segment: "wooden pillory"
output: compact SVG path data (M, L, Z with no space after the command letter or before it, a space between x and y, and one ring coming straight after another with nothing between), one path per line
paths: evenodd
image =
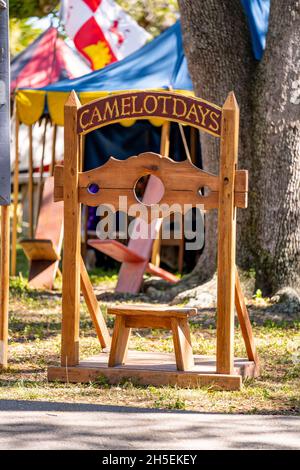
M48 380L79 382L91 381L102 375L111 383L118 383L121 379L133 377L142 384L165 385L176 385L190 387L213 385L221 389L238 390L243 376L254 376L258 374L259 365L250 323L235 264L236 208L246 208L248 187L247 171L237 169L238 149L239 109L233 92L229 94L222 108L201 99L170 92L153 92L149 91L114 94L82 106L73 91L65 106L65 146L64 167L57 166L55 170L55 201L64 201L64 241L61 366L48 368ZM127 205L136 204L148 215L148 222L155 218L151 208L138 201L134 192L136 182L144 175L155 175L161 179L165 190L159 204L177 205L184 211L187 204L191 207L201 204L204 210L218 209L218 266L216 358L193 355L188 321L188 317L196 313L195 309L134 307L110 307L108 313L116 316L112 342L80 254L80 232L81 204L92 206L109 203L119 210L119 196L127 196ZM146 119L150 116L190 125L221 139L220 152L220 174L214 175L200 170L189 161L177 162L157 154L145 153L122 161L111 158L104 166L82 173L82 139L84 135L102 126L128 119ZM172 331L176 361L173 355L132 351L128 347L131 328L143 328L147 327L166 328ZM79 325L80 285L92 317L102 348L107 348L97 356L79 362ZM249 358L245 359L234 359L234 310L235 306ZM202 191L204 187L210 190L205 196Z

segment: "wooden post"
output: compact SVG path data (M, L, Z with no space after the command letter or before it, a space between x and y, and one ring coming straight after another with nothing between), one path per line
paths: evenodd
M191 160L194 165L196 165L197 161L197 140L199 137L199 130L193 127L190 127L190 146L191 150L190 152L191 156Z
M9 262L10 240L10 206L1 206L1 240L0 263L0 280L1 278L0 287L0 368L7 368L7 358L8 354L7 350L8 346L8 321L9 299Z
M64 155L64 240L62 306L62 333L61 362L63 366L74 366L78 364L79 360L79 322L80 310L80 265L81 261L80 246L81 223L80 218L80 204L78 201L78 177L80 157L79 154L79 139L77 133L77 111L80 106L80 102L75 92L72 91L65 105L64 146L65 150Z
M218 223L218 262L217 315L217 373L229 374L233 374L234 370L234 314L235 292L235 255L236 233L236 209L234 205L234 196L235 172L237 163L238 153L239 115L239 108L234 94L232 91L228 96L222 108L222 121L220 151L220 177L219 200Z
M247 353L249 361L254 361L257 366L259 365L259 360L256 348L251 324L242 289L237 269L236 268L235 291L235 303L237 314L239 321L246 348Z
M44 180L43 182L44 170L44 166L45 150L46 146L47 128L48 121L45 119L44 129L42 141L42 151L40 167L39 183L38 190L38 215L40 211L40 210L43 192Z
M15 156L14 169L13 192L13 214L12 235L11 268L11 272L12 276L16 276L17 256L17 238L18 216L18 208L19 186L19 122L17 110L16 109L15 134Z
M33 203L33 126L29 125L28 129L29 133L29 154L28 177L28 190L29 212L29 238L33 238L34 234L34 225L33 221L34 217L33 214L34 210Z
M167 157L169 156L170 144L170 121L165 121L162 127L161 135L160 154L163 156ZM152 250L151 263L155 266L160 266L160 259L161 239L161 229L157 237L154 241Z
M53 176L56 162L56 150L57 132L57 126L55 123L53 126L53 130L52 149L52 158L50 170L50 176Z

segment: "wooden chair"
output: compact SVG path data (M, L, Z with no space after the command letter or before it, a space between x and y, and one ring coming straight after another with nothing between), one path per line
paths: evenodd
M55 203L53 199L54 191L54 177L49 177L45 180L40 210L34 239L24 239L20 243L26 255L30 262L29 279L29 286L38 289L52 289L55 278L58 271L63 238L63 202Z
M116 292L133 293L139 292L143 279L144 272L147 272L160 277L172 283L178 282L178 278L174 275L154 264L149 261L155 239L160 230L162 219L157 219L154 223L156 229L152 232L149 225L147 238L131 238L127 246L116 240L106 240L94 239L88 240L88 245L111 257L117 261L122 263L119 273L116 288ZM161 182L155 178L150 177L143 197L143 204L151 205L156 198L161 190ZM134 230L138 234L140 223L136 220Z
M116 316L108 364L109 367L114 367L126 363L130 334L132 328L155 328L168 329L172 331L177 370L182 371L190 370L194 367L194 363L188 318L197 313L197 309L193 308L152 308L140 306L136 306L120 307L117 306L108 308L108 314Z

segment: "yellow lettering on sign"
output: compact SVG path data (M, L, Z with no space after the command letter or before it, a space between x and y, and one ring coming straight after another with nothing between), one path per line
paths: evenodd
M191 116L194 116L196 122L199 123L199 121L196 107L195 103L193 103L190 108L186 116L186 120L191 120Z
M186 103L181 99L179 98L174 98L173 101L173 115L177 118L183 117L186 115L187 109ZM178 105L179 104L181 104L183 106L183 110L181 114L179 114Z
M133 96L132 97L132 114L142 114L143 112L143 108L140 108L138 111L136 108L136 103L137 95Z
M80 114L79 123L81 127L83 130L87 128L90 124L90 121L88 121L85 123L84 124L83 119L84 115L89 113L89 109L85 110Z
M98 123L102 121L102 119L99 109L95 105L90 121L90 125L93 124L94 124ZM96 122L93 121L96 119Z
M210 130L215 131L215 132L219 131L219 122L217 121L218 115L217 113L212 111L210 115L211 121L215 124L213 125L209 125Z
M105 108L103 116L103 119L106 120L107 118L107 114L109 114L110 119L114 119L119 117L119 111L117 99L115 99L112 105L108 100L105 104Z
M158 96L158 102L161 99L163 102L162 114L164 115L168 114L166 108L166 106L167 100L171 100L173 98L170 96Z
M152 95L147 95L149 96L145 97L143 106L144 106L145 111L149 114L154 114L157 109L158 105L158 101L156 97ZM152 100L152 103L153 107L151 108L149 108L149 103L148 105L149 100Z
M201 105L198 105L198 108L200 112L201 118L201 124L202 126L206 126L206 119L210 111L208 108L204 109L203 108Z
M128 97L122 97L121 102L121 114L124 116L129 116L131 114L130 110L131 102L131 98L130 96Z

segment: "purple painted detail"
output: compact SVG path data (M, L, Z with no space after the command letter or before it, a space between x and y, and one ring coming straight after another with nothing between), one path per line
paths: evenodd
M89 193L93 195L97 194L100 190L100 189L99 185L95 183L91 183L88 187L87 189Z

